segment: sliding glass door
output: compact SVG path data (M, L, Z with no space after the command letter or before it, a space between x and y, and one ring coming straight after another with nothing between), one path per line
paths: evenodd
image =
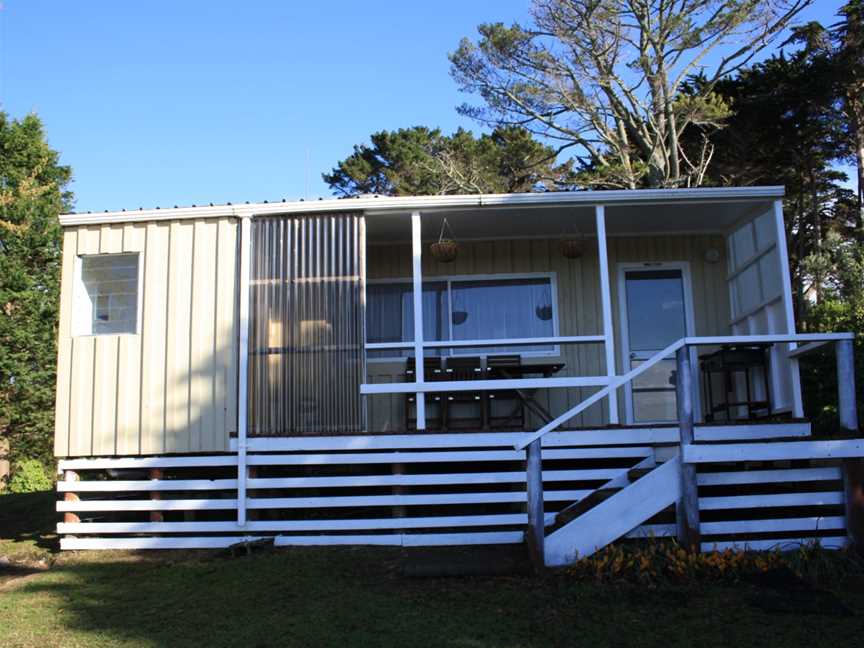
M557 335L557 310L554 297L555 283L552 275L496 276L437 277L423 283L423 300L424 340L429 341L452 341L551 337ZM413 340L413 299L411 283L406 280L369 283L367 287L367 337L369 342L405 342ZM534 345L513 347L499 346L439 348L425 350L426 355L482 355L512 353L527 355L553 354L557 352L555 345ZM369 358L394 358L414 355L412 349L369 352Z

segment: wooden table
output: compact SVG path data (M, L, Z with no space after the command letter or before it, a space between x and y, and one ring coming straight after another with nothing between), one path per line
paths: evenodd
M551 377L565 367L565 363L540 363L524 364L519 366L497 367L491 367L487 369L492 379L498 378L503 379L519 379L539 375L545 378ZM534 398L538 388L528 390L524 389L516 389L512 390L518 397L521 404L535 414L546 424L555 418L539 403Z

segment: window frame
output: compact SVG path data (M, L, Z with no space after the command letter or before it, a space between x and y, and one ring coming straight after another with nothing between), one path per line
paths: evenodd
M139 251L126 251L122 252L76 254L73 272L71 337L111 337L140 335L142 326L143 302L143 274L144 268L143 253ZM93 330L92 309L83 309L83 299L90 300L86 285L83 280L83 266L85 258L104 257L115 257L124 256L135 256L137 264L135 318L135 330L131 332L98 333Z
M730 301L730 325L734 325L757 313L768 305L783 299L783 273L789 271L779 267L780 284L774 294L766 293L766 280L762 267L763 259L768 258L779 265L779 247L775 236L767 241L761 243L757 223L763 217L772 218L771 212L767 212L738 223L729 230L726 236L727 256L727 268L726 281L728 286ZM752 267L757 276L758 300L749 308L741 308L741 295L739 295L738 279ZM754 249L753 253L739 260L735 245L735 236L746 228Z
M452 307L452 283L463 281L497 281L527 279L548 279L550 283L553 328L552 337L559 337L560 333L557 272L495 273L446 275L423 275L423 283L447 283L448 303ZM561 357L560 344L554 344L552 349L545 351L508 351L472 353L471 356L478 356L484 358L518 353L521 357ZM366 285L397 284L411 284L413 280L409 277L398 277L394 278L379 278L367 280ZM403 362L407 360L407 356L368 357L370 352L366 351L366 363L386 363ZM441 347L442 357L459 357L453 351L453 347ZM453 341L452 332L452 311L447 319L448 325L448 341ZM423 340L428 343L434 340Z

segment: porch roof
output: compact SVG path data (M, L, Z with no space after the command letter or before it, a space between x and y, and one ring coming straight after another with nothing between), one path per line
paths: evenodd
M65 214L60 216L60 225L95 225L160 220L194 219L233 216L238 218L271 215L355 211L363 212L382 235L387 229L387 217L417 211L424 213L433 212L462 220L459 214L476 214L478 209L499 214L497 224L509 230L527 219L519 218L514 208L546 208L550 210L543 219L529 223L535 236L545 233L537 229L549 228L548 234L561 234L561 225L570 226L583 207L587 218L591 218L591 207L598 205L610 206L610 232L644 229L649 222L663 231L704 231L706 227L720 232L753 210L785 195L783 186L587 191L538 193L387 197L383 196L367 196L349 199L330 199L313 201L271 202L145 210ZM662 211L646 212L645 206L663 206ZM703 204L697 212L692 209L694 202ZM471 233L463 231L462 235L470 237Z

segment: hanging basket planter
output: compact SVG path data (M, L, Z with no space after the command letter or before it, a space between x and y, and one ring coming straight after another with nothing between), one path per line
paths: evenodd
M453 237L452 231L446 218L442 222L441 231L437 242L431 244L430 249L431 254L438 262L448 263L453 261L457 258L459 250L459 246ZM445 231L449 231L449 236L445 236Z
M553 315L553 310L551 300L551 295L550 291L547 287L543 292L542 302L541 300L535 308L535 316L541 321L548 321L552 319Z
M581 258L583 251L583 243L581 238L565 238L560 241L559 246L560 251L563 256L568 259L576 259Z
M546 305L538 306L535 309L535 313L538 319L542 321L547 321L551 320L553 315L551 303Z
M459 249L458 244L456 241L449 239L443 239L431 244L430 251L433 257L440 262L448 263L453 261L457 258Z

